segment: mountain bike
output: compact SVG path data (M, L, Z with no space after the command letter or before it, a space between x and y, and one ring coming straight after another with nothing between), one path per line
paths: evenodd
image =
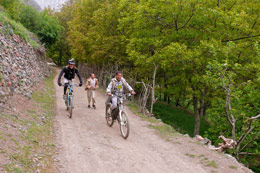
M126 139L128 138L130 130L129 121L127 112L126 112L124 107L124 103L126 100L127 95L125 94L122 96L116 96L118 97L117 102L117 107L114 113L114 115L112 115L112 104L111 102L107 102L106 105L106 110L105 115L108 126L111 127L113 126L114 122L115 121L117 120L119 124L120 128L120 131L123 138ZM131 93L130 95L127 96L131 96ZM111 99L113 96L112 94Z
M62 85L62 86L66 86L67 85L68 87L66 95L65 104L67 106L67 110L69 113L69 118L72 118L72 114L74 107L74 100L73 87L76 86L74 87L78 87L80 86L73 83L74 82L69 81L69 83L63 84Z

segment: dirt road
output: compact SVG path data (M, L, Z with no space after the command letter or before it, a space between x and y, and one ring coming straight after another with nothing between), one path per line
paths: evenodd
M187 156L187 153L194 152L199 155L194 148L195 144L188 145L177 142L168 142L156 134L155 130L148 127L149 123L140 119L139 117L134 115L128 110L131 130L129 138L125 141L120 135L119 127L116 122L112 128L107 126L104 115L105 106L104 103L106 99L105 95L97 91L97 110L87 108L87 95L83 88L75 88L75 107L72 119L68 119L68 113L65 109L64 101L62 98L63 88L56 85L57 75L55 79L57 106L56 124L57 134L57 141L61 149L59 156L61 165L64 167L60 169L61 172L76 173L82 173L89 172L93 173L102 172L132 172L143 172L156 173L161 172L165 173L172 172L180 172L189 173L194 172L199 173L215 171L216 172L226 170L222 165L215 168L208 167L200 163L200 160ZM237 169L230 169L226 172L246 172L237 165ZM223 157L213 153L218 157Z

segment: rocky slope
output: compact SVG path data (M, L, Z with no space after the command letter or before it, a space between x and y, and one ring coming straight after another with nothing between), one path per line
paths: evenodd
M17 35L8 33L13 33L11 25L3 25L0 23L0 40L0 113L3 108L9 97L16 93L30 98L32 92L31 88L36 84L43 80L49 73L49 68L47 64L44 60L44 52L39 50L34 49L31 45L26 42Z
M41 11L42 10L39 4L34 0L27 0L29 1L25 1L25 3L34 7L39 11Z

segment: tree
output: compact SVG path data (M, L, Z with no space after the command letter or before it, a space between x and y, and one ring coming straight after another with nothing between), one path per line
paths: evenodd
M43 11L40 15L40 19L39 24L38 24L35 32L39 37L41 41L41 42L45 43L47 47L51 46L53 44L59 39L59 35L62 28L61 27L58 22L56 17L49 16L44 12Z
M24 6L21 10L20 17L21 17L20 21L26 28L35 33L37 32L37 28L39 28L40 17L39 13L34 7L30 6Z
M194 135L200 134L200 118L207 118L211 126L207 136L217 144L219 135L224 135L238 141L238 146L232 151L234 155L238 156L242 153L258 154L256 147L259 143L258 133L259 129L259 124L257 120L259 110L258 103L259 81L258 77L259 73L258 66L260 65L258 43L259 35L259 16L260 4L255 1L233 0L220 1L212 0L186 0L182 1L174 0L94 0L76 0L67 7L72 11L66 19L67 26L64 33L68 34L69 45L73 57L86 64L93 70L99 73L100 78L105 79L112 77L112 72L119 69L126 72L127 77L133 79L133 83L137 82L136 87L145 99L139 99L143 106L142 111L150 110L151 114L157 96L164 97L164 101L184 108L195 113ZM141 86L146 91L142 92Z

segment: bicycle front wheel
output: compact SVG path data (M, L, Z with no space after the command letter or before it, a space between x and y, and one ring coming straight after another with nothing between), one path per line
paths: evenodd
M124 111L123 110L121 114L120 125L120 131L123 138L126 139L128 138L130 130L129 122L127 113Z
M72 104L73 106L72 99L70 96L69 101L69 118L72 118L72 111L73 109L72 106L73 108Z

